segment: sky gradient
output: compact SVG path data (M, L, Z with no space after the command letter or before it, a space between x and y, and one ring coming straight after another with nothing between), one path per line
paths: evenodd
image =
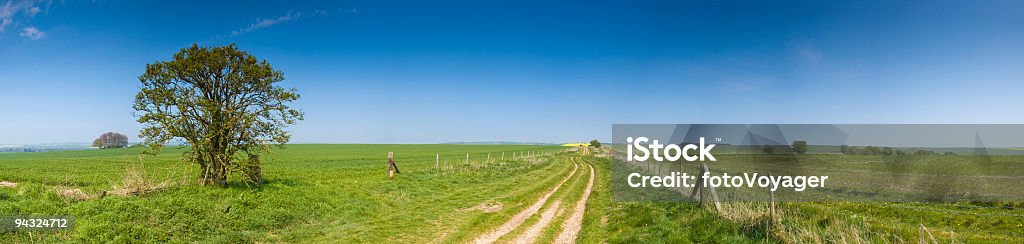
M48 1L0 1L0 144L88 142L107 130L125 133L135 140L140 128L130 108L146 63L170 59L173 53L194 43L207 46L234 43L285 72L283 86L297 88L303 97L294 106L306 112L306 119L291 128L294 143L431 143L465 141L562 142L611 138L611 123L1024 123L1024 1L879 1L836 2L804 1L786 3L641 1L570 3L552 1L492 3L478 1L410 2L351 1L323 2L268 1L264 2Z

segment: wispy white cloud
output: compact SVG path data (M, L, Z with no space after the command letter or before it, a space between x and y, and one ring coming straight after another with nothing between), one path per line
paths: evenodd
M324 16L334 12L332 11L319 9L311 10L292 10L283 15L266 18L260 18L255 22L251 23L246 27L235 30L230 33L230 36L236 36L255 31L273 26L279 24L304 18L318 16ZM337 12L348 14L356 14L358 9L352 8L350 9L338 9ZM222 36L213 38L216 39L221 38Z
M4 32L7 26L11 24L13 17L16 12L16 10L11 1L9 1L0 7L0 32Z
M43 10L36 5L39 3L49 2L47 1L23 0L10 0L0 5L0 33L5 32L8 27L16 23L16 18L19 14L24 17L32 17L41 12Z
M37 40L45 37L45 32L39 30L35 27L26 27L18 34L21 36L27 39L32 40Z
M810 47L804 46L800 46L796 48L797 50L797 54L806 61L812 63L817 63L821 60L822 56L821 52L817 50Z
M228 34L224 34L211 37L201 43L211 43L225 38L234 37L283 23L310 17L330 15L336 11L332 10L320 10L322 9L310 10L292 10L283 15L265 18L259 18L254 22L242 28L232 31ZM353 14L357 13L355 8L350 9L338 9L337 12L348 14Z
M4 32L6 27L11 24L12 19L2 18L4 19L0 19L0 33Z
M259 19L254 23L249 24L247 27L236 30L231 33L231 36L235 36L254 31L272 26L278 24L289 21L298 19L303 17L303 12L299 11L290 11L284 15L271 18L267 18Z

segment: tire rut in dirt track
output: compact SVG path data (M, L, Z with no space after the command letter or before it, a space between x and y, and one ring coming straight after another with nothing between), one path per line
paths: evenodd
M518 213L509 220L500 226L495 230L484 235L477 237L472 243L493 243L499 238L519 227L523 222L533 215L537 213L540 209L553 194L558 191L563 184L573 177L573 175L579 170L579 165L573 161L574 167L572 172L534 203L534 204Z
M580 158L581 164L586 164L590 169L590 175L588 183L585 189L573 210L572 215L562 223L562 231L556 238L554 242L557 243L575 243L575 242L582 227L582 222L586 208L586 204L592 191L595 178L595 172L594 168L591 164L581 159Z
M523 233L512 242L515 243L534 243L541 234L545 227L549 226L549 224L554 218L557 215L561 212L561 200L558 200L553 203L542 213L540 218L538 222L531 226Z

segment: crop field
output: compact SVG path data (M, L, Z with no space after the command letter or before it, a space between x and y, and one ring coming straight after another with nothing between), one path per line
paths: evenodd
M873 242L892 243L919 242L922 225L937 242L998 243L1024 241L1024 211L1018 203L805 202L778 203L774 218L763 201L725 201L721 210L691 202L613 202L611 176L614 167L632 167L604 157L584 156L552 146L505 145L290 145L267 158L263 170L268 183L255 188L233 180L228 189L195 185L195 166L179 163L180 149L172 149L153 157L140 157L136 148L61 152L0 154L0 180L17 184L11 187L0 187L0 215L73 215L76 225L71 231L17 232L0 233L0 239L18 242L106 241L181 242L348 242L453 243L478 242L558 242L569 238L581 243L690 242ZM860 165L860 170L872 170L862 162L880 161L878 156L843 155L838 162ZM392 179L386 178L386 154L393 151L401 172ZM722 155L722 168L738 155ZM994 162L1017 162L1015 158L995 158ZM722 198L736 197L721 189ZM676 167L667 163L656 167ZM677 197L679 192L664 191ZM925 170L911 167L910 172Z

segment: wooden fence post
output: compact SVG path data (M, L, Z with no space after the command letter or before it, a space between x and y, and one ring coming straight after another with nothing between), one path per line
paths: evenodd
M770 214L770 218L773 222L774 223L776 213L775 209L774 192L769 187L769 200ZM771 177L771 174L768 174L769 178Z
M718 197L716 192L714 186L709 183L707 187L708 190L710 190L711 199L714 203L715 207L717 211L721 211L721 209ZM706 164L702 163L701 165L702 169L710 174L710 170L708 168Z
M392 178L395 172L396 168L394 163L393 152L388 152L387 157L387 174L389 179Z
M389 179L393 177L393 174L391 162L393 161L393 152L388 152L387 160L386 164L387 168L387 174Z
M707 187L705 186L706 182L702 181L699 190L699 205L702 207L706 199L706 191Z
M698 194L699 194L699 203L703 204L709 194L711 198L709 201L713 202L715 207L717 211L721 211L720 203L716 192L714 188L710 183L701 180L696 183L697 185L691 193L690 197L692 198ZM701 169L697 176L699 178L703 176L705 172L710 172L706 164L702 163L701 165ZM708 186L703 186L706 182Z
M696 197L699 192L701 191L702 186L701 182L703 181L698 181L700 182L696 182L695 185L691 191L691 193L689 197L692 198ZM697 177L699 178L703 171L701 169L701 173L700 174L699 172Z
M505 152L502 152L501 160L504 160L505 154Z
M435 157L435 173L439 173L439 154L436 154Z

